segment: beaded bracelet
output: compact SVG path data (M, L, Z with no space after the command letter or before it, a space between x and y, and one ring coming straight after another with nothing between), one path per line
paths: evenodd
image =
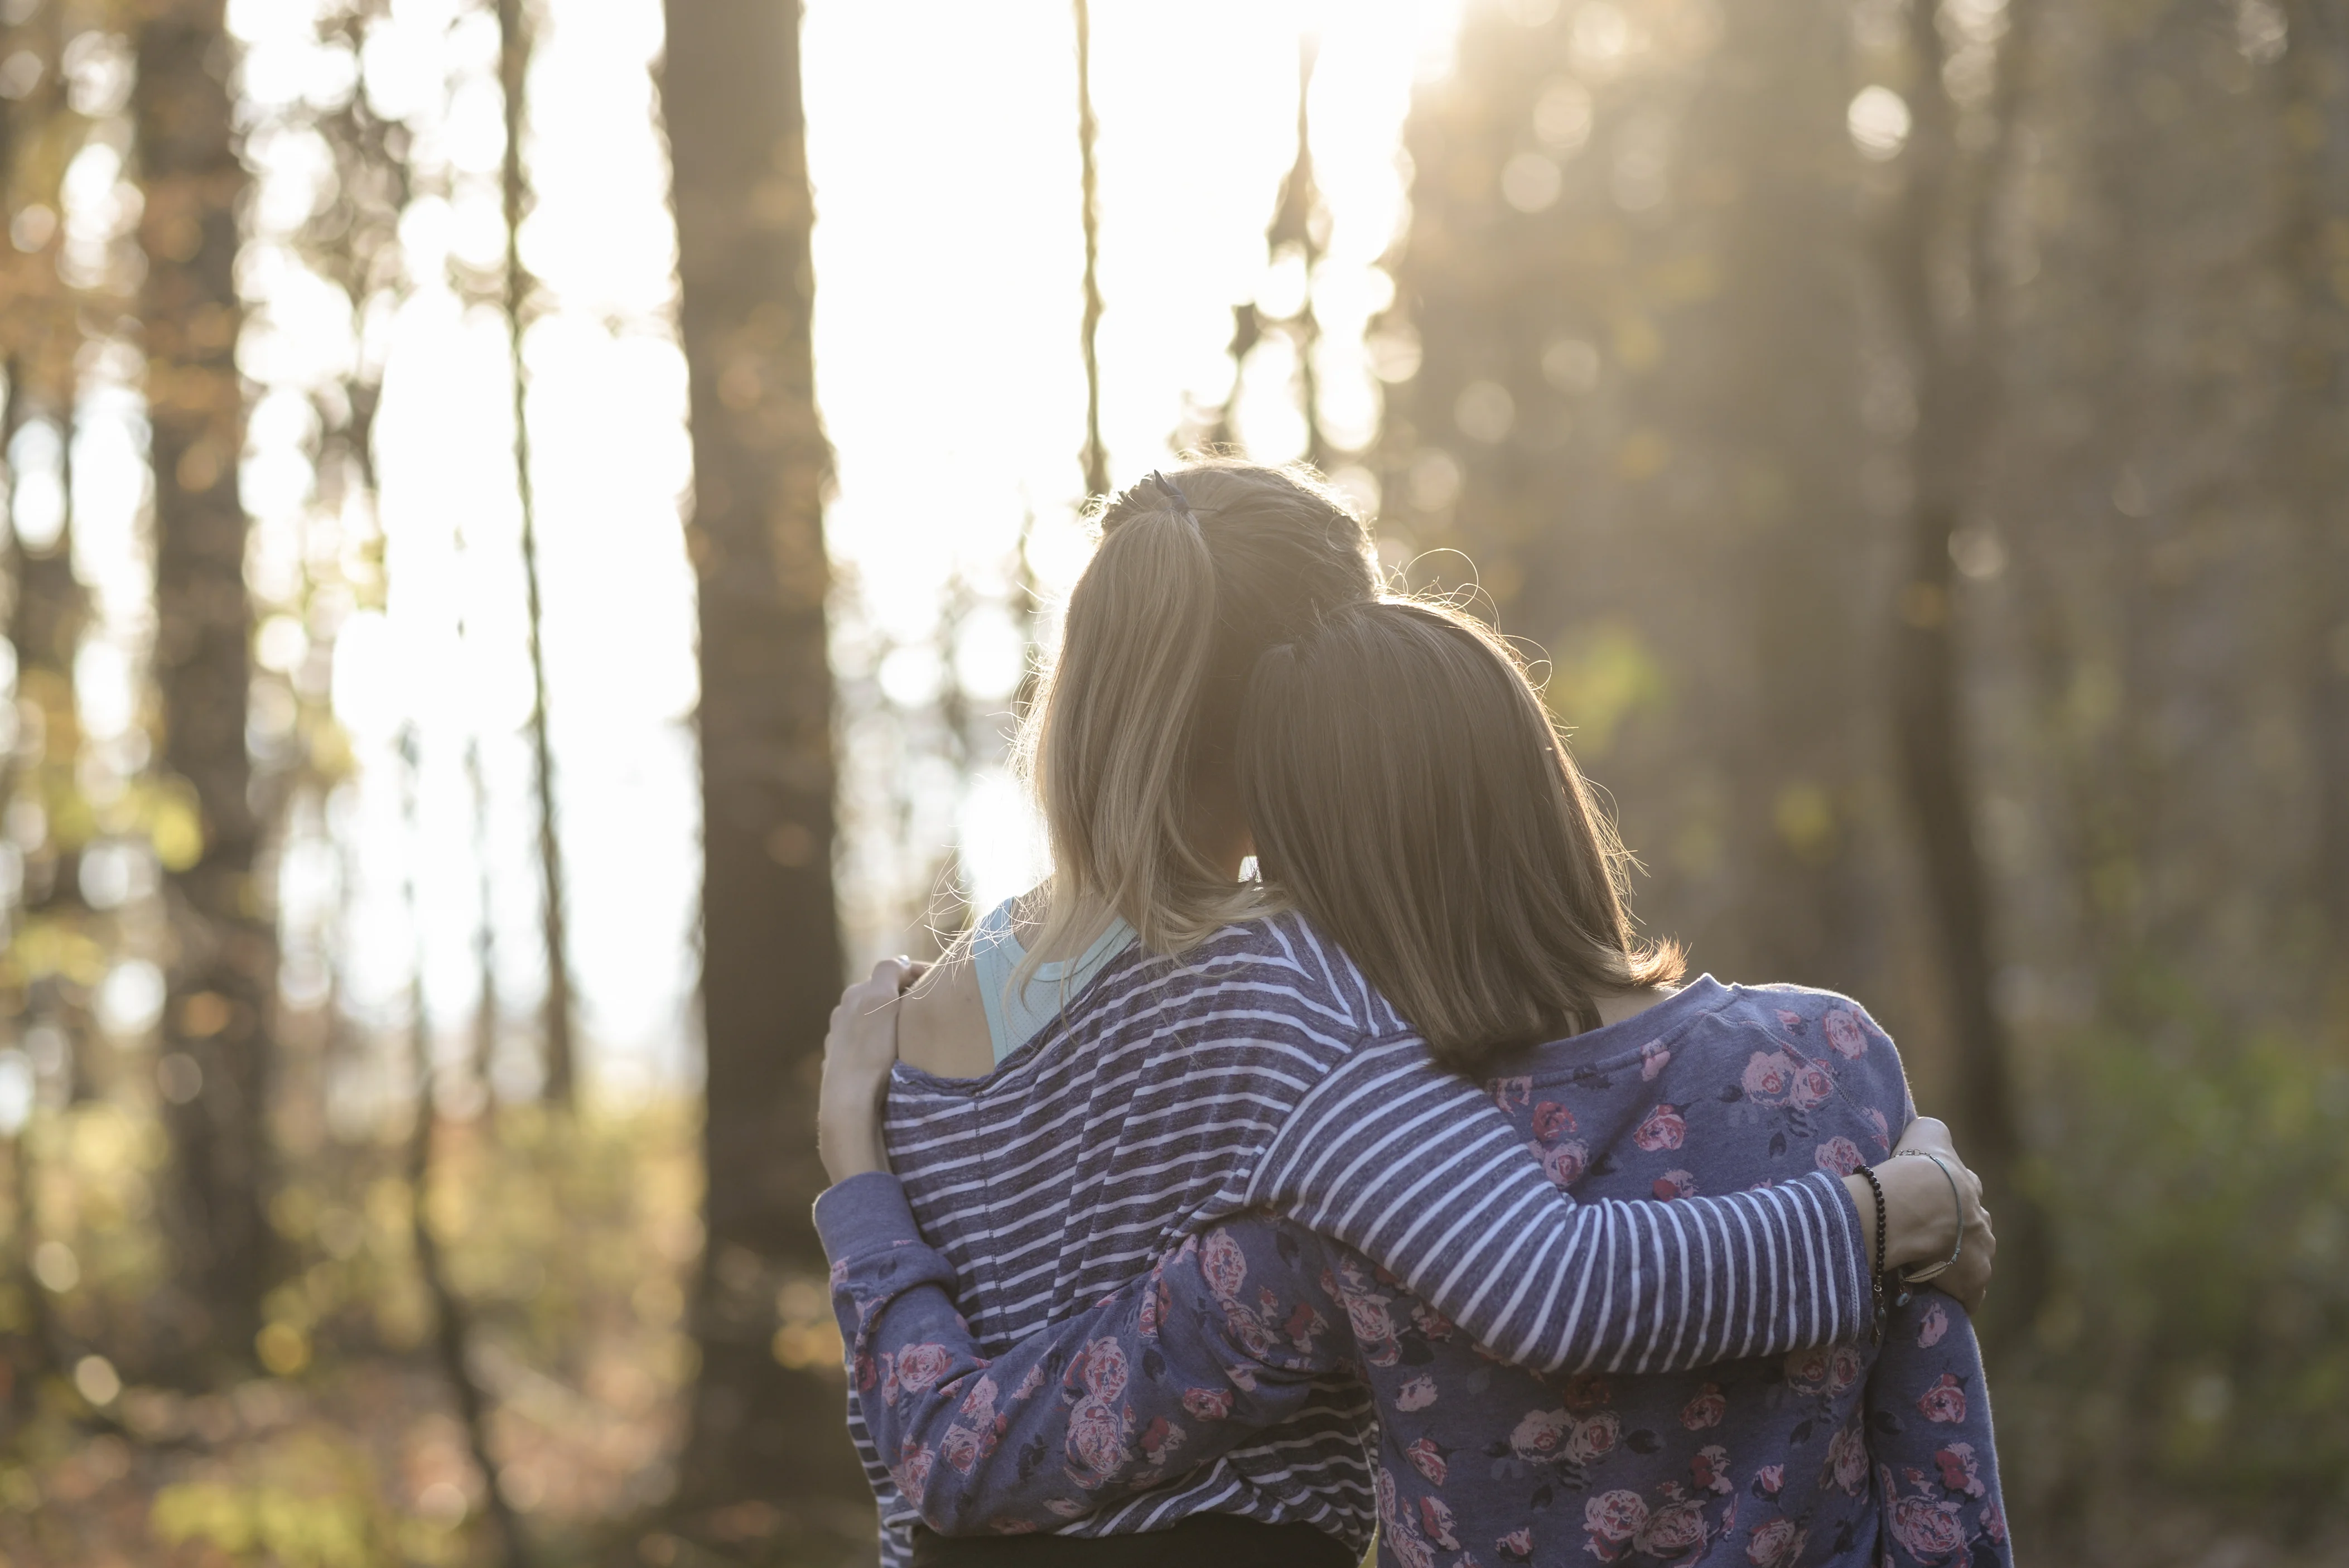
M1953 1174L1939 1156L1923 1150L1899 1150L1895 1151L1896 1157L1919 1157L1930 1159L1941 1172L1951 1187L1957 1221L1957 1240L1950 1256L1941 1262L1921 1269L1912 1267L1901 1269L1899 1276L1904 1283L1911 1285L1923 1284L1937 1277L1956 1263L1962 1252L1965 1240L1965 1212L1963 1200Z
M1886 1315L1884 1279L1886 1271L1888 1212L1886 1196L1879 1179L1871 1168L1862 1165L1857 1171L1868 1182L1873 1194L1876 1218L1874 1250L1874 1267L1870 1274L1870 1279L1877 1329L1880 1332Z

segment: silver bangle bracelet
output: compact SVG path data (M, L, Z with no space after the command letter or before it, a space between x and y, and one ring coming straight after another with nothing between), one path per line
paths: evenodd
M1957 1221L1957 1241L1950 1256L1942 1262L1921 1268L1909 1267L1898 1271L1898 1276L1907 1284L1921 1284L1938 1277L1958 1261L1964 1246L1966 1223L1963 1200L1953 1173L1938 1155L1923 1150L1902 1150L1895 1151L1896 1157L1920 1157L1930 1160L1941 1172L1951 1187Z

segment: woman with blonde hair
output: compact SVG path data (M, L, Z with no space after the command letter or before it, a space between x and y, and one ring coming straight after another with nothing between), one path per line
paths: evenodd
M1436 1313L1511 1362L1547 1369L1633 1355L1660 1370L1852 1339L1872 1321L1868 1258L1917 1263L1951 1250L1961 1214L1979 1225L1978 1186L1952 1165L1957 1210L1925 1161L1889 1161L1872 1177L1820 1170L1759 1192L1577 1202L1485 1088L1455 1072L1340 942L1238 877L1252 843L1237 765L1242 706L1259 659L1378 594L1365 530L1308 475L1211 459L1148 478L1103 509L1101 549L1071 594L1061 654L1040 696L1030 755L1052 845L1050 882L983 921L978 941L891 1010L902 1061L886 1079L828 1078L823 1131L833 1187L817 1211L830 1239L918 1223L920 1274L950 1288L981 1349L998 1351L1141 1279L1185 1240L1253 1206L1270 1210L1387 1269ZM1195 1470L1165 1433L1138 1437L1160 1487L1115 1507L1052 1509L1064 1534L1100 1539L1101 1561L1140 1562L1152 1546L1296 1563L1342 1558L1377 1512L1365 1450L1374 1406L1361 1377L1340 1370ZM888 1554L908 1555L935 1478L978 1465L1008 1408L1039 1392L972 1380L952 1445L865 1440L875 1414L934 1389L952 1358L927 1340L858 1360L850 1415L880 1501ZM1577 1027L1627 1019L1657 999L1677 955L1635 939L1611 885L1560 890L1590 915L1567 975ZM1092 1363L1070 1370L1104 1487L1121 1449L1109 1440L1132 1370ZM884 965L872 985L892 996L905 971ZM956 1542L930 1537L921 1550L950 1561ZM885 1083L885 1122L874 1130L872 1103Z

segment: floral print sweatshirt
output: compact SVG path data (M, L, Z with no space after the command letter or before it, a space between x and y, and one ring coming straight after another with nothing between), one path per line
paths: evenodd
M1044 1530L1173 1482L1323 1396L1334 1374L1366 1383L1377 1411L1367 1455L1381 1563L1395 1568L1461 1568L1509 1563L1974 1564L2010 1563L1980 1351L1962 1307L1935 1291L1898 1294L1878 1336L1675 1372L1681 1336L1753 1326L1709 1321L1716 1305L1577 1372L1537 1372L1502 1361L1365 1254L1288 1220L1252 1214L1218 1222L1092 1306L986 1356L953 1308L950 1268L925 1244L894 1181L864 1176L835 1189L818 1213L833 1262L833 1296L869 1427L928 1522L951 1533ZM1706 977L1636 1018L1532 1052L1485 1088L1553 1180L1585 1197L1677 1199L1775 1185L1881 1158L1912 1112L1892 1042L1844 997L1790 987L1726 988ZM1603 1294L1624 1271L1660 1265L1674 1242L1660 1230L1645 1241L1655 1259L1596 1259L1557 1284L1543 1312L1606 1312ZM1328 1523L1359 1548L1348 1519Z

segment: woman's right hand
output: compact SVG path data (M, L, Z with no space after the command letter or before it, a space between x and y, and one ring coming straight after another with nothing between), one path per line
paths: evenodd
M1930 1284L1957 1299L1971 1313L1979 1310L1990 1283L1997 1241L1982 1199L1982 1182L1957 1154L1945 1124L1935 1119L1919 1118L1909 1126L1891 1157L1872 1168L1884 1189L1887 1214L1885 1258L1889 1268L1941 1264L1959 1244L1961 1212L1963 1216L1963 1243L1955 1262Z
M818 1119L819 1150L829 1180L836 1184L853 1175L888 1169L880 1130L882 1103L896 1056L897 1007L902 992L927 968L901 957L877 962L869 978L848 986L832 1015L825 1042Z

